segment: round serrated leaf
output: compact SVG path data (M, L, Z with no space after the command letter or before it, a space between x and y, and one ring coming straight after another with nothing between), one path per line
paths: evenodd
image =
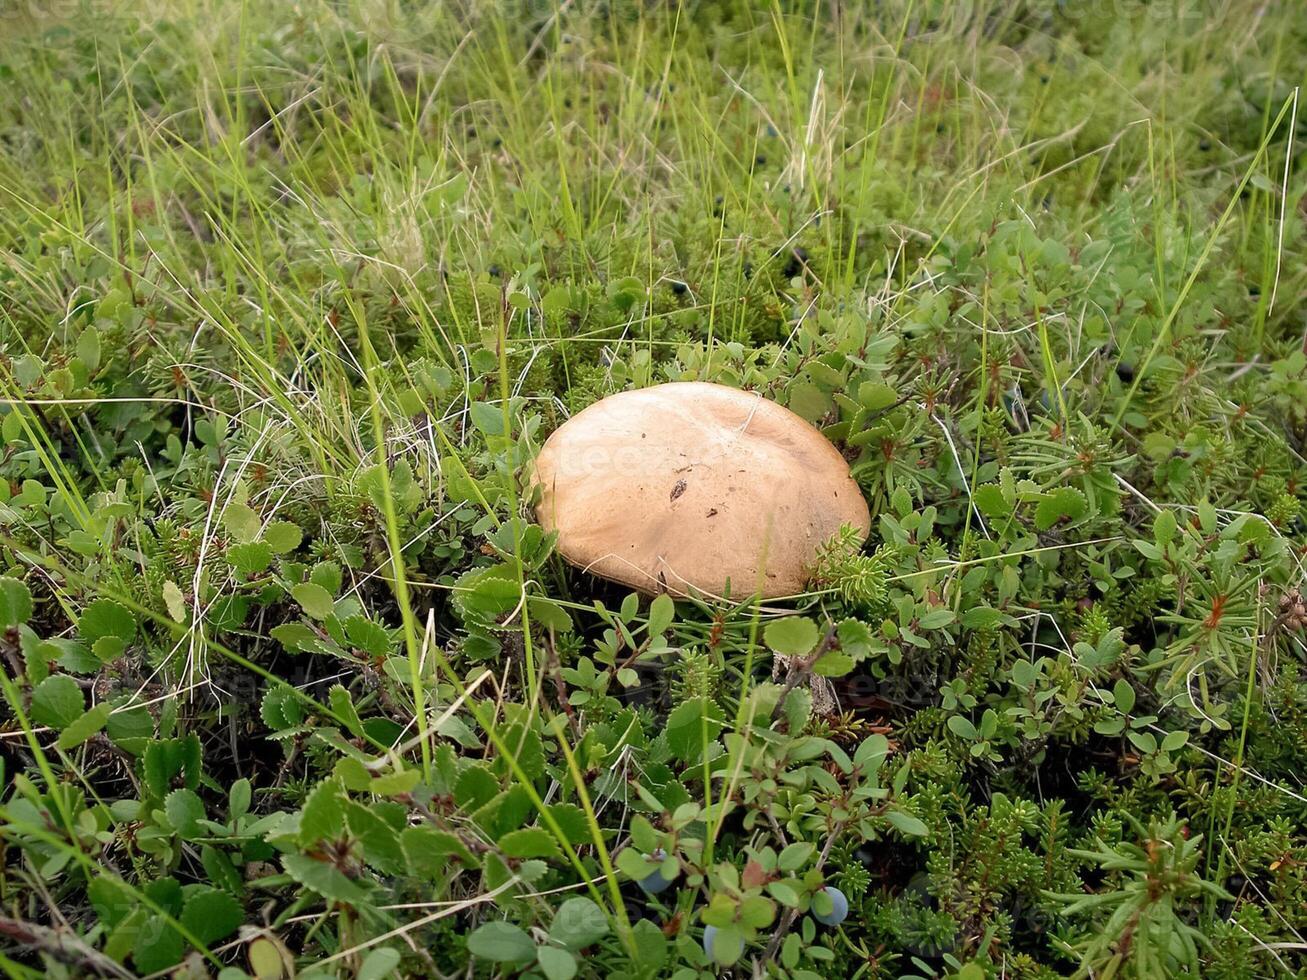
M135 638L137 627L135 619L131 611L113 600L101 598L93 601L86 607L78 621L78 630L81 637L88 645L92 645L102 637L110 636L119 638L124 644L129 643Z
M1035 513L1035 525L1037 530L1045 531L1060 523L1069 523L1082 517L1086 513L1087 503L1084 494L1072 487L1061 487L1044 494L1037 505Z
M266 570L271 562L273 554L272 548L264 541L253 541L242 544L233 545L227 549L225 556L228 563L237 574L252 575Z
M61 731L70 725L83 714L85 706L83 693L77 682L67 674L56 674L48 677L37 686L32 695L31 708L32 720L37 724Z
M820 637L817 625L808 617L790 616L771 623L764 629L764 639L768 647L774 651L786 656L797 656L807 654L815 647Z
M110 705L106 702L102 702L81 715L64 728L56 744L62 750L68 751L80 745L100 731L106 724L110 711Z
M675 757L687 762L698 759L724 727L722 710L714 701L700 698L685 701L670 712L664 728L669 748Z
M33 611L32 597L28 586L23 582L10 576L1 576L0 581L0 628L6 628L20 625L27 622Z
M99 333L93 325L88 325L83 331L77 340L76 347L77 354L89 372L93 373L98 369L101 359L101 343Z
M856 665L852 657L848 654L841 650L833 650L826 653L814 664L812 669L814 674L827 677L839 677L849 674Z
M295 585L291 590L292 596L308 615L316 619L324 619L332 613L334 606L330 593L320 585L313 582L306 582Z
M199 821L205 818L205 811L203 803L198 794L189 789L182 788L174 791L165 798L164 809L169 822L183 839L190 840L200 836Z
M133 959L136 970L142 974L160 973L180 962L185 952L185 942L180 933L161 916L155 915L148 918L137 934L133 952Z
M1010 515L1012 508L1006 499L1000 487L996 484L983 484L976 487L973 493L973 500L977 508L986 516L992 518L1000 518Z
M503 853L509 857L517 859L532 858L547 858L559 856L559 850L553 837L545 829L532 827L511 831L499 839L499 846Z
M147 708L142 705L110 713L106 723L106 732L114 744L133 754L139 754L143 752L148 741L153 738L155 730L153 718Z
M223 524L237 543L244 543L253 541L258 537L261 526L261 520L257 512L245 504L233 503L227 506L221 518Z
M219 889L206 887L193 893L187 900L180 920L194 936L206 945L222 940L233 933L245 919L242 906L228 893Z
M327 898L356 905L365 903L368 899L367 892L333 865L302 854L289 854L282 857L283 865L288 874L298 883Z
M283 554L293 551L302 543L303 533L300 527L291 521L272 521L263 531L262 539L271 549L274 553Z

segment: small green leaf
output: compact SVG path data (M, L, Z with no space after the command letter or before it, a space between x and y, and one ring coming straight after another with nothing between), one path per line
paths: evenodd
M370 791L380 796L396 796L412 792L421 779L421 773L416 768L402 771L384 774L374 779L369 787Z
M1175 751L1187 744L1189 737L1189 733L1185 731L1171 731L1165 735L1161 744L1161 750L1167 752Z
M341 784L333 777L319 783L309 794L302 808L299 829L299 843L306 847L319 841L334 839L340 836L346 826L344 809L345 797Z
M106 733L114 744L135 755L143 754L155 734L154 718L150 715L149 709L143 706L138 706L111 712L106 722Z
M578 969L575 957L567 950L546 946L540 946L536 952L538 965L547 980L571 980L576 976Z
M699 759L707 744L714 741L723 727L723 716L721 708L713 701L702 698L691 698L675 708L668 716L665 729L668 746L675 757L686 763Z
M1157 740L1151 733L1147 732L1132 731L1127 733L1127 737L1138 750L1146 754L1151 754L1157 751L1158 747Z
M232 569L239 575L250 576L266 570L271 563L273 552L269 545L262 541L253 541L231 546L226 550L225 556Z
M675 617L675 604L671 597L665 593L657 596L651 603L648 620L648 633L652 636L660 634L669 627Z
M817 423L832 407L832 401L829 394L815 384L806 381L793 384L789 390L789 399L788 406L791 411L810 422Z
M62 731L83 715L85 708L83 692L77 682L65 673L47 677L32 693L31 712L32 719L36 724Z
M26 623L33 613L33 604L30 590L25 583L11 576L0 576L0 629L5 629Z
M1013 510L1004 495L1001 487L996 484L983 484L976 487L973 493L973 500L976 506L983 515L990 518L997 519L1009 516Z
M282 857L283 867L295 881L326 898L356 905L367 903L368 898L367 892L332 864L301 854L289 854Z
M344 805L345 818L351 834L361 845L365 861L381 873L389 875L399 874L407 865L400 842L399 833L372 808L348 800Z
M103 664L110 664L125 652L126 642L119 636L100 636L91 646L91 650L94 656Z
M76 346L76 353L91 374L95 373L101 362L101 342L99 333L93 325L88 325L78 338Z
M92 601L83 612L78 621L78 632L85 642L92 645L101 637L110 636L116 637L129 644L135 637L137 628L135 619L130 610L112 600L102 598Z
M276 731L282 731L295 727L303 720L303 706L293 689L284 683L274 683L266 692L260 706L260 717L268 727Z
M343 624L351 646L376 657L384 656L389 653L391 645L390 634L383 626L361 615L348 617Z
M1113 688L1113 699L1118 710L1125 714L1130 714L1136 702L1136 694L1129 682L1123 678L1116 681Z
M257 512L245 504L237 503L231 503L224 509L221 521L237 544L251 542L258 538L261 527L261 520Z
M792 884L782 881L772 881L767 886L768 893L783 905L792 908L797 907L799 903L799 894Z
M82 744L101 730L108 720L111 708L108 702L102 702L84 713L64 728L56 743L59 749L68 751Z
M193 790L183 788L171 792L165 799L165 811L168 821L184 840L193 840L202 835L198 822L205 819L205 810L202 800Z
M919 627L924 630L931 630L940 629L953 623L956 617L953 611L947 608L935 609L921 617L918 621Z
M740 900L738 920L741 925L755 929L762 929L771 925L775 918L776 912L775 902L761 895L749 895ZM781 882L777 882L772 884L788 885L792 889L794 884ZM797 904L798 896L796 891L794 898Z
M145 746L143 754L145 782L152 795L157 798L163 798L179 773L183 778L183 785L191 789L198 787L200 779L202 751L198 736L192 733L179 738L152 739Z
M1218 521L1218 512L1210 500L1204 499L1197 504L1197 511L1200 525L1205 534L1212 534L1216 529Z
M503 854L512 858L549 858L561 856L554 838L546 830L538 828L523 828L511 832L503 836L499 842L499 847Z
M363 732L362 724L352 698L347 688L340 684L334 684L328 692L328 705L336 718L354 737L361 737Z
M856 665L852 657L847 653L841 650L831 650L822 655L813 665L812 672L818 675L828 677L837 677L844 676L850 673Z
M591 945L608 933L608 920L597 904L587 897L577 896L562 903L555 914L549 932L550 938L567 948L576 951Z
M244 920L244 911L240 903L227 892L215 888L203 887L187 899L180 921L199 941L206 945L222 940L236 931Z
M648 918L637 920L632 931L640 964L657 974L667 959L668 947L668 940L656 923Z
M168 614L176 623L185 623L187 619L187 608L183 592L176 582L168 580L163 583L162 594Z
M916 817L901 810L892 809L885 812L885 816L889 823L897 829L900 833L911 836L919 836L923 837L929 835L929 829L925 823Z
M521 601L522 592L514 569L505 562L471 570L458 578L454 586L454 604L462 620L474 624L497 625L500 617L511 612Z
M732 924L727 924L719 927L712 943L712 959L717 963L723 966L729 966L736 962L743 953L744 943L744 937L739 927Z
M256 980L280 980L285 974L285 965L277 944L266 938L261 937L253 941L248 947L247 954L251 969Z
M966 610L962 615L960 621L963 627L973 630L987 630L995 628L1007 618L1002 611L988 606L979 606Z
M290 652L300 652L312 649L314 644L318 642L319 638L312 628L302 622L282 623L269 631L272 638L280 642L285 649Z
M473 424L476 428L487 436L496 437L505 435L503 408L499 405L493 405L481 402L474 402L469 405L469 410Z
M401 845L409 872L418 877L432 881L445 870L451 858L457 858L468 866L475 866L476 862L466 847L453 833L430 827L416 826L405 829L401 834Z
M316 619L323 620L332 614L334 606L331 594L325 588L313 582L298 583L290 589L292 596L308 615Z
M788 872L797 871L806 865L816 850L816 846L808 842L798 842L788 845L780 854L777 865L780 870Z
M816 623L807 617L791 616L770 623L764 630L764 639L768 647L778 653L788 656L797 656L807 654L816 646L820 638L820 633Z
M9 411L4 414L3 419L0 423L0 434L7 443L14 444L21 443L25 438L24 418L21 410L12 405Z
M971 740L975 740L978 734L972 722L962 715L951 715L947 721L947 727L956 735L964 739Z
M334 595L341 590L343 582L343 572L341 567L337 562L323 561L314 565L310 572L309 581L324 588L330 595Z
M373 949L368 953L358 968L355 980L381 980L394 974L401 962L401 954L397 949L387 946L382 946Z
M1083 516L1087 508L1086 498L1082 492L1072 487L1061 487L1044 494L1037 505L1035 513L1035 525L1037 530L1046 531L1058 524L1071 523Z
M180 933L160 915L152 915L144 922L136 936L133 952L133 959L136 971L143 975L163 972L181 961L185 951L185 942Z
M1178 523L1173 510L1165 509L1158 512L1154 520L1153 527L1154 542L1161 546L1165 546L1173 540L1178 529Z
M229 794L229 817L235 819L244 815L249 811L252 800L252 786L248 778L241 778L232 784Z
M884 383L867 381L862 383L858 388L857 399L861 406L871 412L880 412L894 404L899 398L898 392L892 387Z
M296 523L281 520L272 522L263 530L262 539L275 554L285 554L295 550L303 541L303 531Z
M496 962L525 963L536 957L536 947L526 932L516 925L503 921L491 921L483 924L468 936L467 948L475 956Z

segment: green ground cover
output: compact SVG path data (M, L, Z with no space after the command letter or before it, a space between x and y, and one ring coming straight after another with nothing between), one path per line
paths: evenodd
M1255 977L1307 975L1307 686L1304 588L1307 409L1304 116L1295 98L1307 68L1307 20L1295 2L976 0L495 3L21 1L0 6L0 964L7 976L436 977L470 976ZM564 565L532 518L529 461L553 428L603 395L669 380L708 380L759 391L813 422L846 456L872 510L872 538L832 542L808 593L787 603L718 605L634 596ZM835 686L839 712L814 712L808 672ZM774 654L799 665L773 680Z

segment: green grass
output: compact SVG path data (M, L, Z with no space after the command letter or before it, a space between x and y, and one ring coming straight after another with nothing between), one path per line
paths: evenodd
M0 967L7 975L160 974L188 960L236 976L660 975L913 976L1292 976L1307 970L1307 683L1302 606L1307 435L1302 84L1307 26L1294 4L982 2L441 4L100 1L0 9L0 664ZM844 452L874 514L869 543L831 551L807 593L784 603L652 603L567 567L531 521L529 460L556 425L605 394L670 380L707 380L757 390L811 420ZM808 630L836 631L811 668L835 685L842 712L814 715L806 672L772 679L772 656ZM817 924L825 883L846 893L852 910L840 930ZM660 848L676 886L653 897L635 884ZM705 924L719 928L716 965L699 946Z

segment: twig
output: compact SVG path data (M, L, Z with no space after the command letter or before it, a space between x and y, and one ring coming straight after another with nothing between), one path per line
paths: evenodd
M787 672L785 683L771 713L773 719L781 709L790 693L810 674L812 666L826 653L837 646L835 626L832 622L820 644L810 653L804 656L783 657Z
M762 975L761 971L775 956L783 939L787 936L800 911L796 908L789 908L785 914L780 925L772 935L759 966L759 975ZM828 857L835 840L843 829L844 823L839 823L829 834L815 865L816 870L820 871Z
M97 976L111 976L133 980L135 975L109 957L89 946L74 934L31 923L18 919L0 915L0 934L8 937L23 946L43 951L68 964L77 966Z

